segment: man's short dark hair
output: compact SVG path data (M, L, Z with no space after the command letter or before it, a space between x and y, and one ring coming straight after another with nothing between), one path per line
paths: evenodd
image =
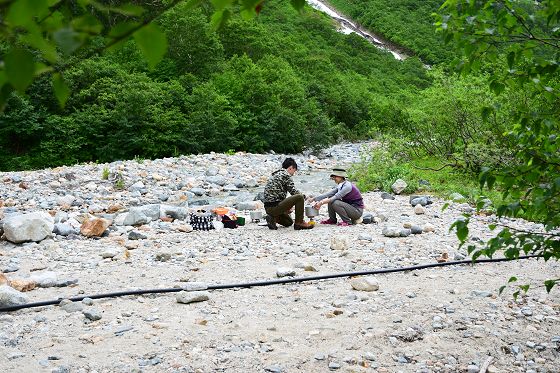
M296 162L293 158L289 157L283 161L282 166L285 169L290 168L288 167L293 166L297 171L298 167Z

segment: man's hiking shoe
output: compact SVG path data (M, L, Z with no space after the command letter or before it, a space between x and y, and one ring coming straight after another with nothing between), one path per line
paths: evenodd
M315 226L314 225L304 222L296 223L298 222L294 223L294 229L297 230L311 229Z
M272 230L277 230L278 228L275 221L276 219L273 217L269 215L266 215L266 220L268 228Z

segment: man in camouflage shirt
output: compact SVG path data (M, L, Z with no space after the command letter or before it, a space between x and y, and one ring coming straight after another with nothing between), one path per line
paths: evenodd
M294 223L294 230L312 229L314 227L304 221L304 196L295 188L292 177L297 170L297 164L293 158L286 158L282 164L282 169L273 172L264 189L264 201L265 210L267 214L266 218L267 224L270 229L277 229L276 222L288 228ZM289 214L292 207L295 207L295 224ZM291 197L286 197L289 191Z

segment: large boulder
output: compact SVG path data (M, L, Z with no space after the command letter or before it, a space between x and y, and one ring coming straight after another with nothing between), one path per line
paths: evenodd
M38 242L52 235L54 224L54 220L52 216L45 212L37 212L25 214L12 215L5 219L3 226L5 236L8 241L15 243L20 243L30 241Z

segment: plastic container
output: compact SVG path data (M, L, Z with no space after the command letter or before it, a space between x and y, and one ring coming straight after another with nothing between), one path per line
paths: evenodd
M263 217L263 215L262 211L250 211L251 220L255 222L256 222L260 221Z

